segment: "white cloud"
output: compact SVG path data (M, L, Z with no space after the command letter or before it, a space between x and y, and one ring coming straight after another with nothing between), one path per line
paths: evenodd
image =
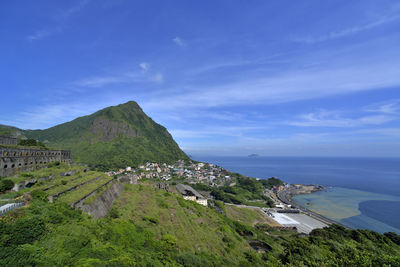
M298 71L294 71L278 74L274 76L241 80L227 84L210 86L194 85L178 95L168 96L161 101L170 103L163 108L174 109L180 107L215 107L249 104L272 104L290 102L301 100L312 99L336 95L345 94L369 90L376 90L400 85L400 69L397 63L391 64L388 62L383 64L367 65L368 64L333 68L321 70L309 69ZM146 102L146 106L159 106L159 99L153 99Z
M185 47L185 42L179 37L174 37L176 38L172 39L173 42L179 46L183 47L184 45Z
M232 137L244 137L246 132L264 130L268 129L271 127L261 126L215 126L193 130L179 129L173 129L169 131L173 136L175 138L180 138L184 139L189 138L189 139L194 138L203 138L219 136Z
M289 125L303 127L357 127L369 125L380 125L394 120L394 118L390 116L382 115L362 116L358 118L350 118L342 117L339 113L330 111L321 111L317 112L305 114L299 116L299 120L286 122Z
M39 30L30 35L27 36L26 39L31 42L40 40L51 35L62 31L65 27L65 22L73 15L79 12L85 8L91 0L84 0L79 2L75 5L65 10L60 14L55 17L56 22L54 22L54 26Z
M161 73L158 73L154 74L154 75L150 77L150 80L158 83L162 83L163 81L163 74Z
M387 15L373 21L363 24L358 25L348 28L337 31L333 31L328 34L320 36L311 36L303 38L294 38L293 41L304 43L312 44L320 42L332 40L348 36L372 29L380 26L400 19L400 15Z
M125 83L132 83L141 81L144 80L140 78L140 74L139 73L131 72L121 72L123 73L113 75L97 76L90 77L82 79L73 83L73 86L84 87L99 88L107 86L107 85Z
M146 62L143 62L139 64L139 65L143 72L145 72L149 70L150 68L150 64Z
M393 100L382 102L376 103L365 108L366 111L371 112L381 113L388 114L396 114L400 113L400 99L393 99Z
M48 30L41 30L39 31L38 31L31 35L27 36L27 39L32 42L33 41L39 40L51 34L52 33Z
M89 4L90 0L84 0L80 1L75 5L69 8L62 12L61 17L65 19L66 19L75 14L76 13L80 12L83 9Z
M101 76L97 77L87 78L74 83L78 86L85 87L89 87L98 88L103 87L107 85L124 82L123 81L125 80L121 77L116 77L110 76L100 77Z

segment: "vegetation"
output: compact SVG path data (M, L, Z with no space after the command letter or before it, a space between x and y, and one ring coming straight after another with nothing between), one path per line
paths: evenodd
M184 152L180 149L166 129L162 126L156 123L144 113L136 102L132 101L121 105L106 108L88 116L81 117L69 122L44 130L31 130L21 131L26 137L40 140L41 141L47 140L50 146L71 150L72 157L78 162L85 163L100 170L116 169L128 166L136 166L148 161L155 162L174 162L179 159L188 159Z
M11 135L20 134L28 138L27 140L20 140L20 144L31 146L36 140L40 141L35 145L40 147L45 140L48 146L64 149L71 150L73 159L77 162L85 163L92 167L103 171L106 170L123 168L127 166L136 166L148 161L153 162L161 162L172 163L179 159L189 160L186 155L179 147L168 132L165 127L158 124L145 114L136 102L131 101L121 105L109 107L90 115L78 118L72 121L43 130L22 130L8 126L0 125L0 134Z
M21 139L19 140L18 141L18 145L21 146L41 147L43 148L47 147L43 143L34 139Z
M145 183L140 185L126 185L123 193L105 218L95 220L79 211L73 209L63 202L49 203L44 192L39 190L31 191L33 201L24 208L18 209L0 218L0 266L285 266L400 266L400 246L394 242L400 237L394 233L383 235L368 230L351 230L338 226L315 230L307 237L299 237L296 233L276 230L262 222L262 215L256 211L218 204L224 210L222 214L214 210L183 199L177 195L153 188L152 184ZM257 242L266 246L267 252L258 254L248 243Z
M233 186L229 186L213 187L202 184L196 184L192 187L200 191L206 191L210 192L213 197L217 200L222 201L226 203L239 204L263 207L272 207L273 201L262 193L265 188L270 188L275 185L280 185L284 183L276 178L272 178L265 180L257 180L253 178L245 177L239 174L232 174L236 179L236 184Z
M14 186L14 182L8 179L0 179L0 193L4 193L6 191L11 190Z

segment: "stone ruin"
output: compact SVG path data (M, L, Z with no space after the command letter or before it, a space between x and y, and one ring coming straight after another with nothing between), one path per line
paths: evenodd
M30 171L41 168L47 166L47 164L58 161L61 162L70 163L70 151L60 150L47 150L41 149L19 148L8 148L0 147L0 176L4 177L11 176L20 172L25 172Z

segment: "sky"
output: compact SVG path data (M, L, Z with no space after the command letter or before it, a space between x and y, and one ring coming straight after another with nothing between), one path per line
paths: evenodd
M26 129L44 129L96 111L103 108L133 100L137 102L150 117L167 128L184 151L191 155L246 155L255 153L264 156L341 156L400 157L400 1L340 0L330 1L278 0L274 1L254 0L208 0L198 1L176 0L142 1L114 0L26 1L1 1L0 6L0 84L1 91L0 123Z

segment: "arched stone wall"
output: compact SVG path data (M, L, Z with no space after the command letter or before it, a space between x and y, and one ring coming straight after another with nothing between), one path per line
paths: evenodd
M58 150L50 150L30 149L4 148L0 148L0 176L4 177L13 175L17 173L22 172L31 171L43 167L52 162L57 161L69 163L70 161L70 151Z

